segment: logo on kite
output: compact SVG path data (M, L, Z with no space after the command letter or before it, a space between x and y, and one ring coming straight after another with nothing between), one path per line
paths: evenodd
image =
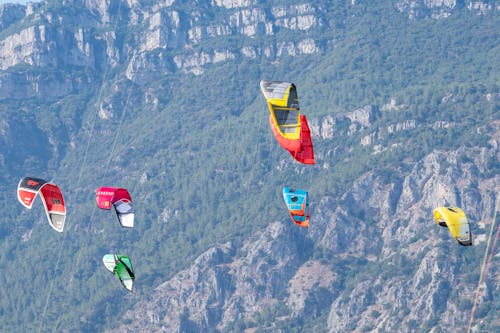
M286 187L283 190L283 196L286 204L289 211L290 216L293 222L299 226L307 228L309 223L310 214L308 192L303 190Z
M44 181L46 180L30 177L24 177L19 182L17 190L17 196L20 203L27 208L31 209L35 198L39 192L43 203L48 221L52 228L59 232L63 232L66 215L66 209L63 196L61 191L57 185Z
M34 179L29 179L27 182L27 183L29 186L33 186L33 187L38 185L40 183L37 181L32 180Z
M443 227L447 227L455 240L462 246L472 246L472 235L470 230L470 226L463 210L457 207L437 207L433 213L434 219L437 224Z
M260 83L261 90L266 100L270 113L270 126L274 136L280 145L289 152L294 159L304 164L315 164L313 147L310 130L305 115L300 114L299 100L296 87L293 83L278 81L270 81L262 80Z
M131 228L134 226L134 212L133 203L131 197L129 193L126 189L122 188L105 187L101 187L96 190L96 198L97 206L102 209L109 210L111 209L111 204L114 206L119 222L122 227L126 227Z
M130 259L126 256L122 255L111 254L107 254L103 256L103 263L107 270L114 274L118 278L121 283L127 290L132 291L135 278L135 276Z

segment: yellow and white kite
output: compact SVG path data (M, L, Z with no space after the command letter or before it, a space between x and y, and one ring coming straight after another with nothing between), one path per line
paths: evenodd
M465 214L461 208L455 207L437 207L433 213L435 222L439 225L444 227L448 227L453 237L460 245L467 246L472 246L472 237L469 224Z

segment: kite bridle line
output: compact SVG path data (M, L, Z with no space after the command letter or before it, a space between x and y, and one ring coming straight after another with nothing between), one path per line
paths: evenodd
M486 269L488 269L491 263L495 249L496 245L500 232L500 225L498 225L497 228L496 234L494 239L492 247L488 260L487 264ZM495 306L494 309L492 313L495 314L496 314L497 309L498 305L498 297L495 302ZM488 326L488 331L492 324L495 317L493 314L491 317L490 323Z
M80 164L76 186L75 188L79 188L84 168L90 147L91 142L93 138L97 115L102 101L104 86L107 80L110 71L109 60L106 58L106 66L102 78L102 82L99 91L95 111L90 122L90 128L89 135L82 159ZM38 327L38 332L41 332L42 327L45 317L47 308L51 297L55 279L55 275L58 269L62 253L68 232L68 229L64 233L58 253L58 256L48 292L40 321ZM81 254L79 251L77 258L76 265L73 265L74 269L71 273L69 279L69 288L71 288L73 277L78 266ZM118 24L120 12L121 12L121 1L119 1L117 12L117 18L112 31L116 32ZM54 332L56 331L61 317L61 311L64 306L62 306L58 314L58 318L54 327ZM76 202L79 191L75 191L71 202ZM90 222L93 218L95 213L95 208L93 208ZM89 223L89 232L91 229L92 223ZM128 102L128 96L126 105ZM65 294L69 294L69 291ZM123 115L121 120L123 120ZM108 161L109 166L110 161ZM129 95L130 97L130 90Z
M96 119L102 98L104 83L108 74L109 70L109 66L106 66L106 70L104 71L103 76L102 83L100 88L98 97L96 110L93 114L92 118L90 122L90 128L89 135L82 159L81 160L79 171L75 188L79 189L83 171L83 167L86 161L91 141L94 135L94 131ZM63 234L63 238L58 252L58 256L55 267L54 271L53 276L50 283L49 289L43 310L41 319L40 319L37 332L41 332L42 327L45 317L46 312L51 296L53 288L56 273L58 269L62 253L68 232L67 229ZM72 199L74 199L69 202L76 202L77 195L79 191L75 191ZM72 282L72 277L70 277L70 287ZM60 316L60 311L58 317L58 323ZM116 24L114 30L112 31L116 31ZM121 1L119 5L121 6ZM118 9L120 12L120 7Z
M496 218L498 207L498 203L499 199L498 192L495 201L495 209L492 221L490 228L490 232L488 237L487 244L484 255L480 275L472 308L469 322L468 324L467 333L470 333L474 319L474 315L482 284L494 251L498 235L498 229L500 226L497 228L497 232L495 238L491 251L490 259L487 261L488 254L492 236L493 232L496 222Z
M107 162L104 169L104 179L107 178L111 163L113 159L114 153L125 117L127 113L130 98L134 84L133 75L132 80L127 92L125 102L120 119L118 123L118 127L115 134ZM80 261L82 252L80 251L77 256L75 264L70 276L69 289L67 294L69 294L69 290L71 290L73 278ZM96 212L98 211L98 208L94 206L89 221L88 227L87 234L91 233ZM99 96L99 101L98 105L94 114L94 121L99 108L100 103L101 105L102 93L103 87L105 83L105 76L103 82L101 86L101 92ZM57 332L57 329L60 321L62 310L66 306L62 306L58 314L58 318L54 326L53 332ZM131 58L131 62L135 58L138 53L135 51ZM118 18L115 23L115 27L113 31L116 31L118 20ZM89 236L87 243L90 243L91 238ZM120 12L121 8L118 8L118 13ZM121 0L119 5L121 7ZM84 248L88 248L88 245ZM89 145L90 143L90 138L89 139Z
M309 224L311 221L310 217L311 215L311 209L312 203L310 193L309 194L308 192L309 199L309 205L310 206L306 207L305 212L306 216L309 216L308 228L307 226L306 230L306 234L309 234L310 224ZM310 166L311 170L309 170L309 184L312 184L313 178L314 168L315 164L314 164ZM309 192L309 188L310 189L309 187L308 191ZM312 136L312 133L311 134Z

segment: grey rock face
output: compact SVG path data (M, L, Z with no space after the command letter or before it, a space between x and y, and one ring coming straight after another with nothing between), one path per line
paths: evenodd
M372 106L368 105L366 106L361 108L353 111L346 114L346 117L351 120L352 123L357 123L361 126L363 127L367 127L371 125L374 120L375 120L379 113L379 110Z
M374 121L380 116L380 110L375 106L367 105L365 106L350 112L341 113L334 115L328 115L319 119L315 118L309 120L311 132L314 137L319 137L322 139L331 139L336 133L337 135L344 134L351 135L355 133L366 129L373 125Z
M173 278L157 287L152 297L127 313L126 320L130 320L131 324L121 327L116 330L122 332L138 332L207 331L216 327L220 328L237 319L248 319L254 313L280 301L279 297L287 290L288 284L308 253L305 238L290 226L276 222L269 225L267 229L247 242L241 250L242 255L237 255L235 249L229 243L213 247L198 257L190 268L176 274Z
M413 332L418 322L437 321L436 326L444 329L453 327L458 321L462 327L469 312L458 309L471 293L475 285L461 281L456 272L457 256L442 256L457 246L447 230L437 228L432 219L432 209L440 205L458 205L466 211L475 235L475 246L484 241L483 221L488 221L494 213L496 192L500 184L500 179L497 175L490 178L478 179L474 170L481 165L480 152L476 150L459 149L458 151L435 151L417 164L412 172L399 181L389 179L383 191L377 191L381 186L381 179L376 179L354 186L351 201L365 209L373 210L364 216L377 216L375 224L381 227L370 238L371 242L380 242L381 251L366 251L369 247L359 245L369 233L366 226L372 219L364 220L358 218L360 214L352 210L347 213L338 211L331 215L327 224L320 218L318 235L326 235L322 240L323 244L341 252L330 240L336 232L331 232L340 216L350 216L349 221L359 229L360 233L351 232L349 242L341 244L351 251L358 251L366 255L378 253L378 263L386 262L390 265L401 265L401 260L409 262L420 262L411 280L404 278L404 267L399 267L401 274L396 273L389 279L379 281L377 275L360 282L346 297L336 299L332 304L328 321L331 332L348 331L363 329L376 332L393 331ZM408 309L402 324L401 319L404 309ZM488 154L493 157L497 152L491 149ZM369 191L358 192L367 185ZM373 290L377 290L377 295L372 294Z
M254 1L200 1L200 7L219 7L228 13L215 19L208 15L209 10L173 9L174 0L153 4L136 1L105 2L89 0L63 3L76 12L59 13L39 6L4 5L0 7L0 29L16 24L22 27L5 34L0 41L0 70L7 70L21 66L51 71L71 67L79 67L91 81L94 75L102 75L121 65L126 67L125 75L130 80L142 86L167 74L177 71L189 72L197 75L202 74L207 65L247 58L251 59L262 56L273 59L281 57L316 53L321 49L312 32L325 24L317 14L318 9L310 3L274 6L267 8L254 7ZM78 88L74 82L62 82L40 81L28 76L14 79L24 81L27 86L38 86L34 89L19 90L12 95L8 87L14 84L12 76L4 76L3 83L6 88L4 94L16 98L43 97L42 89L51 92L56 91L54 85L61 84L61 95ZM247 39L247 45L235 48L198 48L205 40L228 36L239 36ZM273 40L255 43L255 37L273 36L280 30L300 31L308 34L286 42ZM124 22L142 33L129 33L126 39L118 29Z
M500 183L499 175L490 172L491 160L498 165L500 134L498 121L478 130L493 133L487 147L459 149L455 151L435 151L416 163L410 172L404 173L399 170L371 171L358 178L350 189L340 197L324 196L314 202L311 225L307 232L295 226L285 217L246 241L242 249L235 249L230 243L215 245L203 253L186 268L158 286L153 293L127 312L117 332L192 332L225 331L234 320L246 321L251 328L273 329L252 321L256 314L279 307L283 309L273 322L320 316L329 331L413 332L421 320L449 331L464 324L467 312L461 304L467 300L475 286L456 268L463 260L447 230L439 228L432 220L432 209L439 205L457 205L464 208L472 224L475 245L484 243L487 223L494 210ZM265 7L260 0L225 0L197 1L202 6L215 6L228 14L215 21L199 10L183 10L179 2L169 0L149 5L147 1L122 1L119 13L116 1L85 0L77 3L82 5L82 14L78 19L44 11L35 6L0 6L0 28L8 29L25 18L32 17L23 28L4 34L0 42L0 99L58 98L86 88L101 71L126 69L104 86L97 121L118 121L127 103L141 104L133 98L144 98L153 108L159 101L155 91L131 96L126 92L177 71L199 75L211 64L263 57L274 60L282 57L318 53L321 47L313 32L328 24L321 19L315 2ZM361 145L372 145L380 133L374 124L380 114L377 106L366 106L350 112L310 120L313 137L328 140L337 135L363 135ZM58 151L52 136L31 123L0 119L0 144L22 150L27 141L32 141L33 164ZM458 1L408 1L398 1L397 8L411 18L445 17L457 7ZM232 48L200 47L204 43L229 36L242 37L246 44ZM127 22L142 32L124 38L115 27L119 22ZM392 124L386 131L392 133L417 127L414 119ZM347 264L314 258L313 249L323 249L339 261L344 260ZM284 30L298 32L296 40L280 41L273 37ZM487 280L483 299L498 291L498 280ZM471 2L469 8L486 13L494 8L485 3ZM158 219L164 222L181 213L175 209L165 209ZM0 151L0 165L5 169L22 167L9 164L6 152ZM69 66L81 69L78 74L64 75L59 70ZM385 110L397 110L405 106L390 102ZM442 121L431 126L445 128L454 124ZM343 147L326 148L332 151L317 154L334 154ZM76 19L68 29L60 22ZM24 242L32 236L30 231L23 236ZM30 133L27 138L19 137L20 132ZM442 102L451 101L455 96L448 96ZM148 174L140 180L148 183ZM491 94L488 100L499 97Z
M367 331L380 332L396 331L413 332L419 323L434 323L428 328L439 327L446 330L465 325L469 309L461 306L470 296L475 286L473 282L463 280L464 273L456 269L461 260L456 251L461 250L446 230L436 225L432 218L432 209L440 205L458 205L466 211L472 226L475 246L484 241L484 224L493 214L497 190L500 186L500 176L477 177L484 170L483 161L498 153L495 148L471 149L462 148L456 151L436 151L419 161L409 173L405 174L395 171L389 173L369 172L357 180L351 189L340 198L324 197L313 207L310 227L307 233L290 223L273 222L262 232L247 240L239 252L229 244L214 246L198 257L191 266L160 285L148 299L140 302L125 315L126 325L116 328L114 332L224 331L234 320L243 320L251 327L273 330L251 321L257 313L280 306L286 310L274 322L284 321L303 316L315 316L326 311L329 332ZM328 249L340 264L334 265L313 259L310 251L314 247ZM349 268L357 259L364 263L356 276L348 275ZM487 280L487 287L499 290L494 281Z
M22 64L36 67L53 68L68 66L80 66L93 68L96 64L95 56L97 55L95 50L99 43L95 40L95 36L92 36L88 28L79 28L74 31L66 30L53 21L57 18L52 18L52 13L46 13L44 17L30 26L7 36L0 41L0 69L4 70L14 66Z
M416 122L413 118L412 120L408 120L404 122L399 123L388 126L387 131L389 133L397 132L414 128L416 127Z
M487 1L470 1L467 7L470 11L477 14L478 15L486 15L495 11L499 11L500 9L500 4L486 0Z
M396 3L396 9L401 12L407 14L409 19L421 19L425 18L442 19L451 15L456 8L465 3L467 5L467 9L476 14L481 15L485 15L500 10L500 5L493 3L490 1L473 1L441 0L401 0Z
M451 13L453 9L457 6L457 0L404 0L400 1L396 4L396 8L401 12L407 12L410 19L419 19L427 17L431 17L437 19L448 17Z

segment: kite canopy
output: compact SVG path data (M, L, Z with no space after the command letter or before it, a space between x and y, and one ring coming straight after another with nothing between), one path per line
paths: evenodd
M270 81L262 80L260 83L261 90L267 102L270 113L270 124L272 132L279 144L291 154L294 159L304 164L315 164L312 140L310 130L307 121L306 116L300 114L299 102L296 87L293 83L278 81Z
M103 262L106 269L115 275L119 279L121 283L127 290L132 291L135 278L135 276L130 259L126 256L122 255L111 254L107 254L103 256Z
M435 222L439 225L444 227L448 227L453 237L460 245L467 246L472 246L472 236L470 230L470 226L468 222L465 214L461 208L455 207L437 207L433 213Z
M34 201L38 193L40 193L48 221L53 229L59 232L63 232L66 215L66 210L63 196L61 191L57 185L49 183L42 179L31 177L24 177L19 182L17 190L17 195L18 199L26 208L31 209Z
M131 228L134 226L134 210L132 201L131 197L129 193L126 189L122 188L106 187L101 187L96 190L96 198L97 206L102 209L110 210L112 204L114 208L121 226Z
M286 187L283 190L283 196L286 204L289 211L290 216L293 222L302 227L308 228L310 215L309 204L308 192L303 190Z

